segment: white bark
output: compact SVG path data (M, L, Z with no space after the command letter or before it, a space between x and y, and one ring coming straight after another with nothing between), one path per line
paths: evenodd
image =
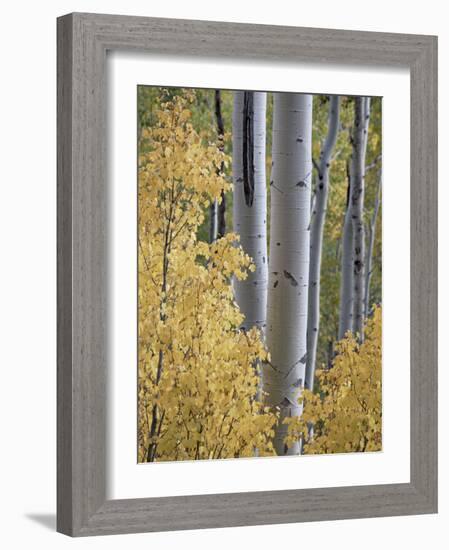
M339 96L330 96L329 103L328 132L320 156L318 168L318 182L316 188L310 235L310 256L308 306L307 347L307 358L305 382L305 387L313 391L315 372L317 345L319 333L320 313L320 275L324 226L327 208L329 184L329 173L332 153L337 139L339 124Z
M355 110L351 175L352 199L352 221L354 240L354 254L353 258L354 286L353 332L358 335L359 341L363 341L363 337L365 302L365 228L363 216L364 210L365 178L365 163L368 138L368 130L370 111L370 98L358 96L355 100Z
M270 406L278 406L280 411L280 420L275 430L274 445L278 455L299 454L301 449L298 441L288 449L284 442L288 428L283 422L284 418L302 415L302 406L298 402L305 380L307 315L310 241L309 237L312 160L311 156L312 136L312 95L274 93L272 172L270 185L271 197L270 253L266 340L271 359L263 368L263 388L266 393L266 403Z
M353 281L353 232L351 215L352 211L351 207L352 201L352 188L350 174L348 169L348 195L342 235L342 249L341 272L340 299L340 311L339 320L338 339L341 340L347 332L353 330L353 303L354 299L353 294L354 290Z
M254 272L250 272L246 280L233 282L235 299L245 317L241 327L247 330L255 326L264 331L266 322L268 271L267 240L267 202L265 161L266 137L266 92L241 92L234 92L233 127L232 135L233 143L233 218L234 230L240 237L240 243L246 253L251 257L256 268Z
M209 210L210 214L209 237L209 242L212 243L217 239L218 212L218 207L217 200L213 200L211 204Z
M379 177L374 208L370 224L368 227L369 233L368 247L366 257L365 282L365 301L364 310L365 318L368 317L370 304L370 286L372 274L372 261L376 231L376 226L381 197L382 180L380 176Z

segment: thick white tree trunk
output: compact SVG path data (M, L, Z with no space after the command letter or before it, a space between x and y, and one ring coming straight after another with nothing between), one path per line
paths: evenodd
M363 215L364 211L365 179L365 163L368 138L368 130L370 111L370 98L358 96L355 100L355 112L353 138L353 148L351 170L352 204L352 221L354 240L354 254L353 258L354 286L353 332L358 335L359 341L363 341L363 333L365 314L365 227Z
M240 237L240 243L244 250L252 259L256 268L254 272L250 272L247 279L242 281L234 280L234 292L236 301L245 317L241 327L247 330L255 326L264 331L266 323L268 272L267 239L267 201L265 160L266 146L266 92L244 92L236 91L234 95L233 124L232 138L233 144L233 218L234 230Z
M314 206L311 223L309 283L308 302L307 351L307 358L305 382L305 387L313 391L315 372L317 345L319 333L320 313L320 274L323 236L327 207L329 184L329 175L332 153L337 139L339 124L339 96L330 96L329 103L328 132L320 156L318 168L318 181L316 187Z
M280 420L275 430L274 445L278 455L300 454L300 441L288 448L284 442L288 427L282 421L287 417L299 416L303 410L298 401L304 385L307 341L307 316L310 240L310 208L312 160L311 156L312 136L312 96L302 94L274 93L272 172L270 185L271 200L270 253L266 343L271 357L270 362L264 365L263 376L263 388L266 393L266 403L270 406L277 406L280 410Z

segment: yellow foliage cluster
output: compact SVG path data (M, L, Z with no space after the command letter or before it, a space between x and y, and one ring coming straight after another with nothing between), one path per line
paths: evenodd
M381 387L382 343L382 315L380 307L375 307L372 317L366 321L365 341L360 345L351 333L336 344L337 354L331 369L318 371L317 375L320 387L320 393L313 393L305 389L303 397L305 405L302 417L287 419L289 430L287 442L297 440L300 436L305 438L304 450L306 454L376 451L381 450L382 434Z
M232 277L245 278L249 269L253 269L251 260L237 243L237 236L230 234L212 244L198 241L196 236L207 206L229 188L222 171L230 159L213 143L204 143L192 126L189 105L195 94L187 91L162 104L156 113L156 124L143 131L139 167L139 306L138 461L205 459L252 456L256 447L260 455L274 454L270 439L276 417L255 400L260 380L255 366L267 358L259 332L255 329L245 332L238 330L243 317L234 301L231 282Z

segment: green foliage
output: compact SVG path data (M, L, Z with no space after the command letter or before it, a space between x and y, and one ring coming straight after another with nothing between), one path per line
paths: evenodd
M329 366L333 359L338 331L341 260L341 245L343 224L347 201L348 171L352 149L350 139L354 115L354 102L352 97L342 97L340 113L340 129L331 166L328 205L324 230L321 271L320 326L317 355L317 367ZM381 155L381 98L371 98L371 115L368 139L366 164L368 168L366 173L365 214L366 226L371 219L374 208L378 181L382 164ZM370 305L382 303L382 223L380 206L377 220L374 247L370 298ZM314 99L314 123L313 156L317 160L327 131L327 101L321 95Z

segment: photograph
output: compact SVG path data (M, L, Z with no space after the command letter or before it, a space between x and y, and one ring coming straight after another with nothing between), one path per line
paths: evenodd
M449 39L444 4L435 0L404 10L400 3L380 0L366 8L356 1L308 3L280 1L172 2L61 1L5 3L2 33L2 163L2 347L2 537L6 549L74 550L72 538L91 550L145 547L165 550L271 550L283 543L336 550L380 550L398 540L407 550L440 549L449 521L449 479L438 458L449 456L448 437L438 437L449 422L449 410L441 397L449 381L449 368L439 368L438 357L445 357L438 324L445 334L448 268L444 235L449 233L449 185L445 184L444 152L449 149L449 133L438 112L449 112ZM443 186L438 183L439 152L443 151Z
M138 463L172 461L381 451L382 447L382 207L382 98L296 93L172 88L137 86L138 191Z

